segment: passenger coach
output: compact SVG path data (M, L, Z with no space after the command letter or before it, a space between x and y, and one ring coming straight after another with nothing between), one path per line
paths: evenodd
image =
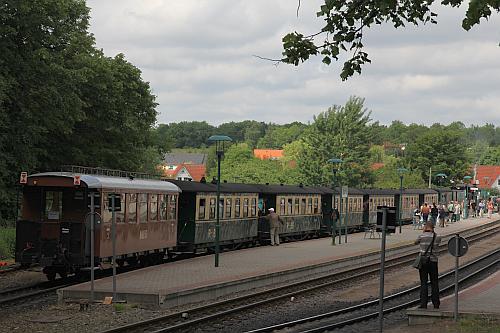
M118 177L66 172L50 172L30 175L23 187L21 218L17 223L16 234L16 261L25 265L37 263L44 267L43 271L51 281L58 274L63 277L70 273L78 273L81 269L90 265L90 194L94 193L96 198L95 257L96 266L104 262L110 262L112 255L112 244L111 233L112 213L108 211L108 194L113 193L118 194L121 200L120 210L116 211L116 247L117 263L121 265L125 262L147 264L161 261L166 254L176 246L177 232L177 204L179 188L174 184L157 180L141 179L133 177ZM93 169L85 169L84 172L91 173Z

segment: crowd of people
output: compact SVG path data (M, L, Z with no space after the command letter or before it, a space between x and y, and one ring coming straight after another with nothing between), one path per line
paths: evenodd
M438 204L434 203L431 205L426 202L420 207L417 207L414 211L414 215L413 224L415 228L424 226L427 221L432 222L433 226L445 227L446 224L456 222L466 217L466 213L470 217L476 217L483 218L486 213L488 218L491 218L495 208L495 205L491 197L487 200L481 200L477 203L472 199L468 204L468 212L465 211L463 202L455 201L451 201L447 204Z

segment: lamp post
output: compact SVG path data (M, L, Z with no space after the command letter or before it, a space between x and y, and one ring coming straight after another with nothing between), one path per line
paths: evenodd
M230 137L222 135L213 135L208 138L208 143L215 143L216 147L217 163L217 192L216 215L216 223L215 256L215 267L219 267L219 256L220 248L219 244L220 238L220 214L219 210L220 202L220 178L221 170L220 172L221 159L224 153L225 143L233 141Z
M447 175L443 173L438 173L436 176L438 182L438 186L441 187L442 187L442 181L447 178ZM439 194L438 203L441 203L442 198L441 197L441 193L442 192L438 191Z
M333 174L332 187L334 193L333 194L333 208L335 211L336 207L336 203L335 186L335 181L336 175L338 171L338 165L343 162L341 159L336 158L332 158L327 161L327 162L332 164L333 168L332 169ZM336 233L336 220L340 217L339 215L341 214L334 214L336 215L336 219L334 221L332 218L332 245L336 245L335 241Z
M399 207L399 212L398 216L399 226L399 232L402 233L402 207L403 199L402 201L403 189L403 180L404 174L408 171L406 168L402 168L402 167L397 169L400 179L400 188Z
M463 177L465 187L464 206L464 219L467 219L468 217L468 183L472 177L468 175L467 175Z

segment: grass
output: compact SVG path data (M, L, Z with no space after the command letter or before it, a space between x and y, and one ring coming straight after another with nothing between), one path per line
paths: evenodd
M500 333L500 320L484 316L481 317L475 316L473 317L467 317L460 320L457 326L457 331L460 333Z
M15 228L10 228L6 227L8 228L0 228L0 260L4 260L11 259L14 257L15 247L15 238L16 234L15 232Z

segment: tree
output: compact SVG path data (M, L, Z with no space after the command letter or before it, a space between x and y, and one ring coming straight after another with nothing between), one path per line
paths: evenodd
M284 145L296 140L299 138L307 127L308 126L299 122L292 122L294 123L283 125L269 125L264 136L260 138L257 145L259 148L282 149Z
M429 169L432 168L432 177L435 181L435 174L440 173L446 174L448 180L461 180L467 173L470 167L469 159L467 159L466 148L463 144L464 138L464 133L448 130L430 130L420 137L413 143L407 146L406 154L407 162L411 169L419 170L423 179L427 179L429 173Z
M391 156L387 156L384 160L385 163L383 167L373 172L375 177L374 188L381 188L396 189L400 188L400 175L398 172L398 168L401 167L401 159L396 158ZM403 188L425 188L426 184L418 170L408 170L403 176Z
M324 26L319 32L306 36L297 32L290 33L283 37L283 58L279 61L296 65L307 60L312 56L321 55L325 64L330 65L333 60L337 61L346 57L340 76L344 81L356 72L360 74L363 64L372 62L368 57L368 53L364 51L363 38L363 32L374 25L391 24L396 28L403 27L408 24L416 25L430 23L437 23L436 14L431 10L434 0L419 1L415 0L386 0L374 1L352 0L325 0L317 13L317 17L323 17L325 22ZM468 9L462 22L462 27L466 30L470 30L474 25L479 24L481 18L489 18L493 10L498 12L500 8L500 2L496 0L478 0L468 2ZM456 7L460 6L466 0L441 0L441 5L445 6ZM345 56L341 53L352 54ZM322 39L317 42L318 37Z
M339 158L343 160L336 177L342 184L357 187L365 187L372 182L369 166L369 129L370 113L363 107L364 99L357 97L351 97L344 106L334 105L326 111L314 117L314 122L304 134L302 139L304 146L297 161L298 166L306 184L316 185L323 184L330 184L332 180L332 167L327 161L331 158Z
M76 164L133 170L148 168L157 159L148 146L152 144L151 129L156 120L155 101L148 84L142 80L140 71L130 63L120 54L113 58L107 57L94 47L94 37L88 32L89 20L89 9L82 0L6 0L0 7L0 157L0 198L4 204L0 208L0 220L11 219L15 214L15 187L21 171L33 172L58 169L63 164Z

